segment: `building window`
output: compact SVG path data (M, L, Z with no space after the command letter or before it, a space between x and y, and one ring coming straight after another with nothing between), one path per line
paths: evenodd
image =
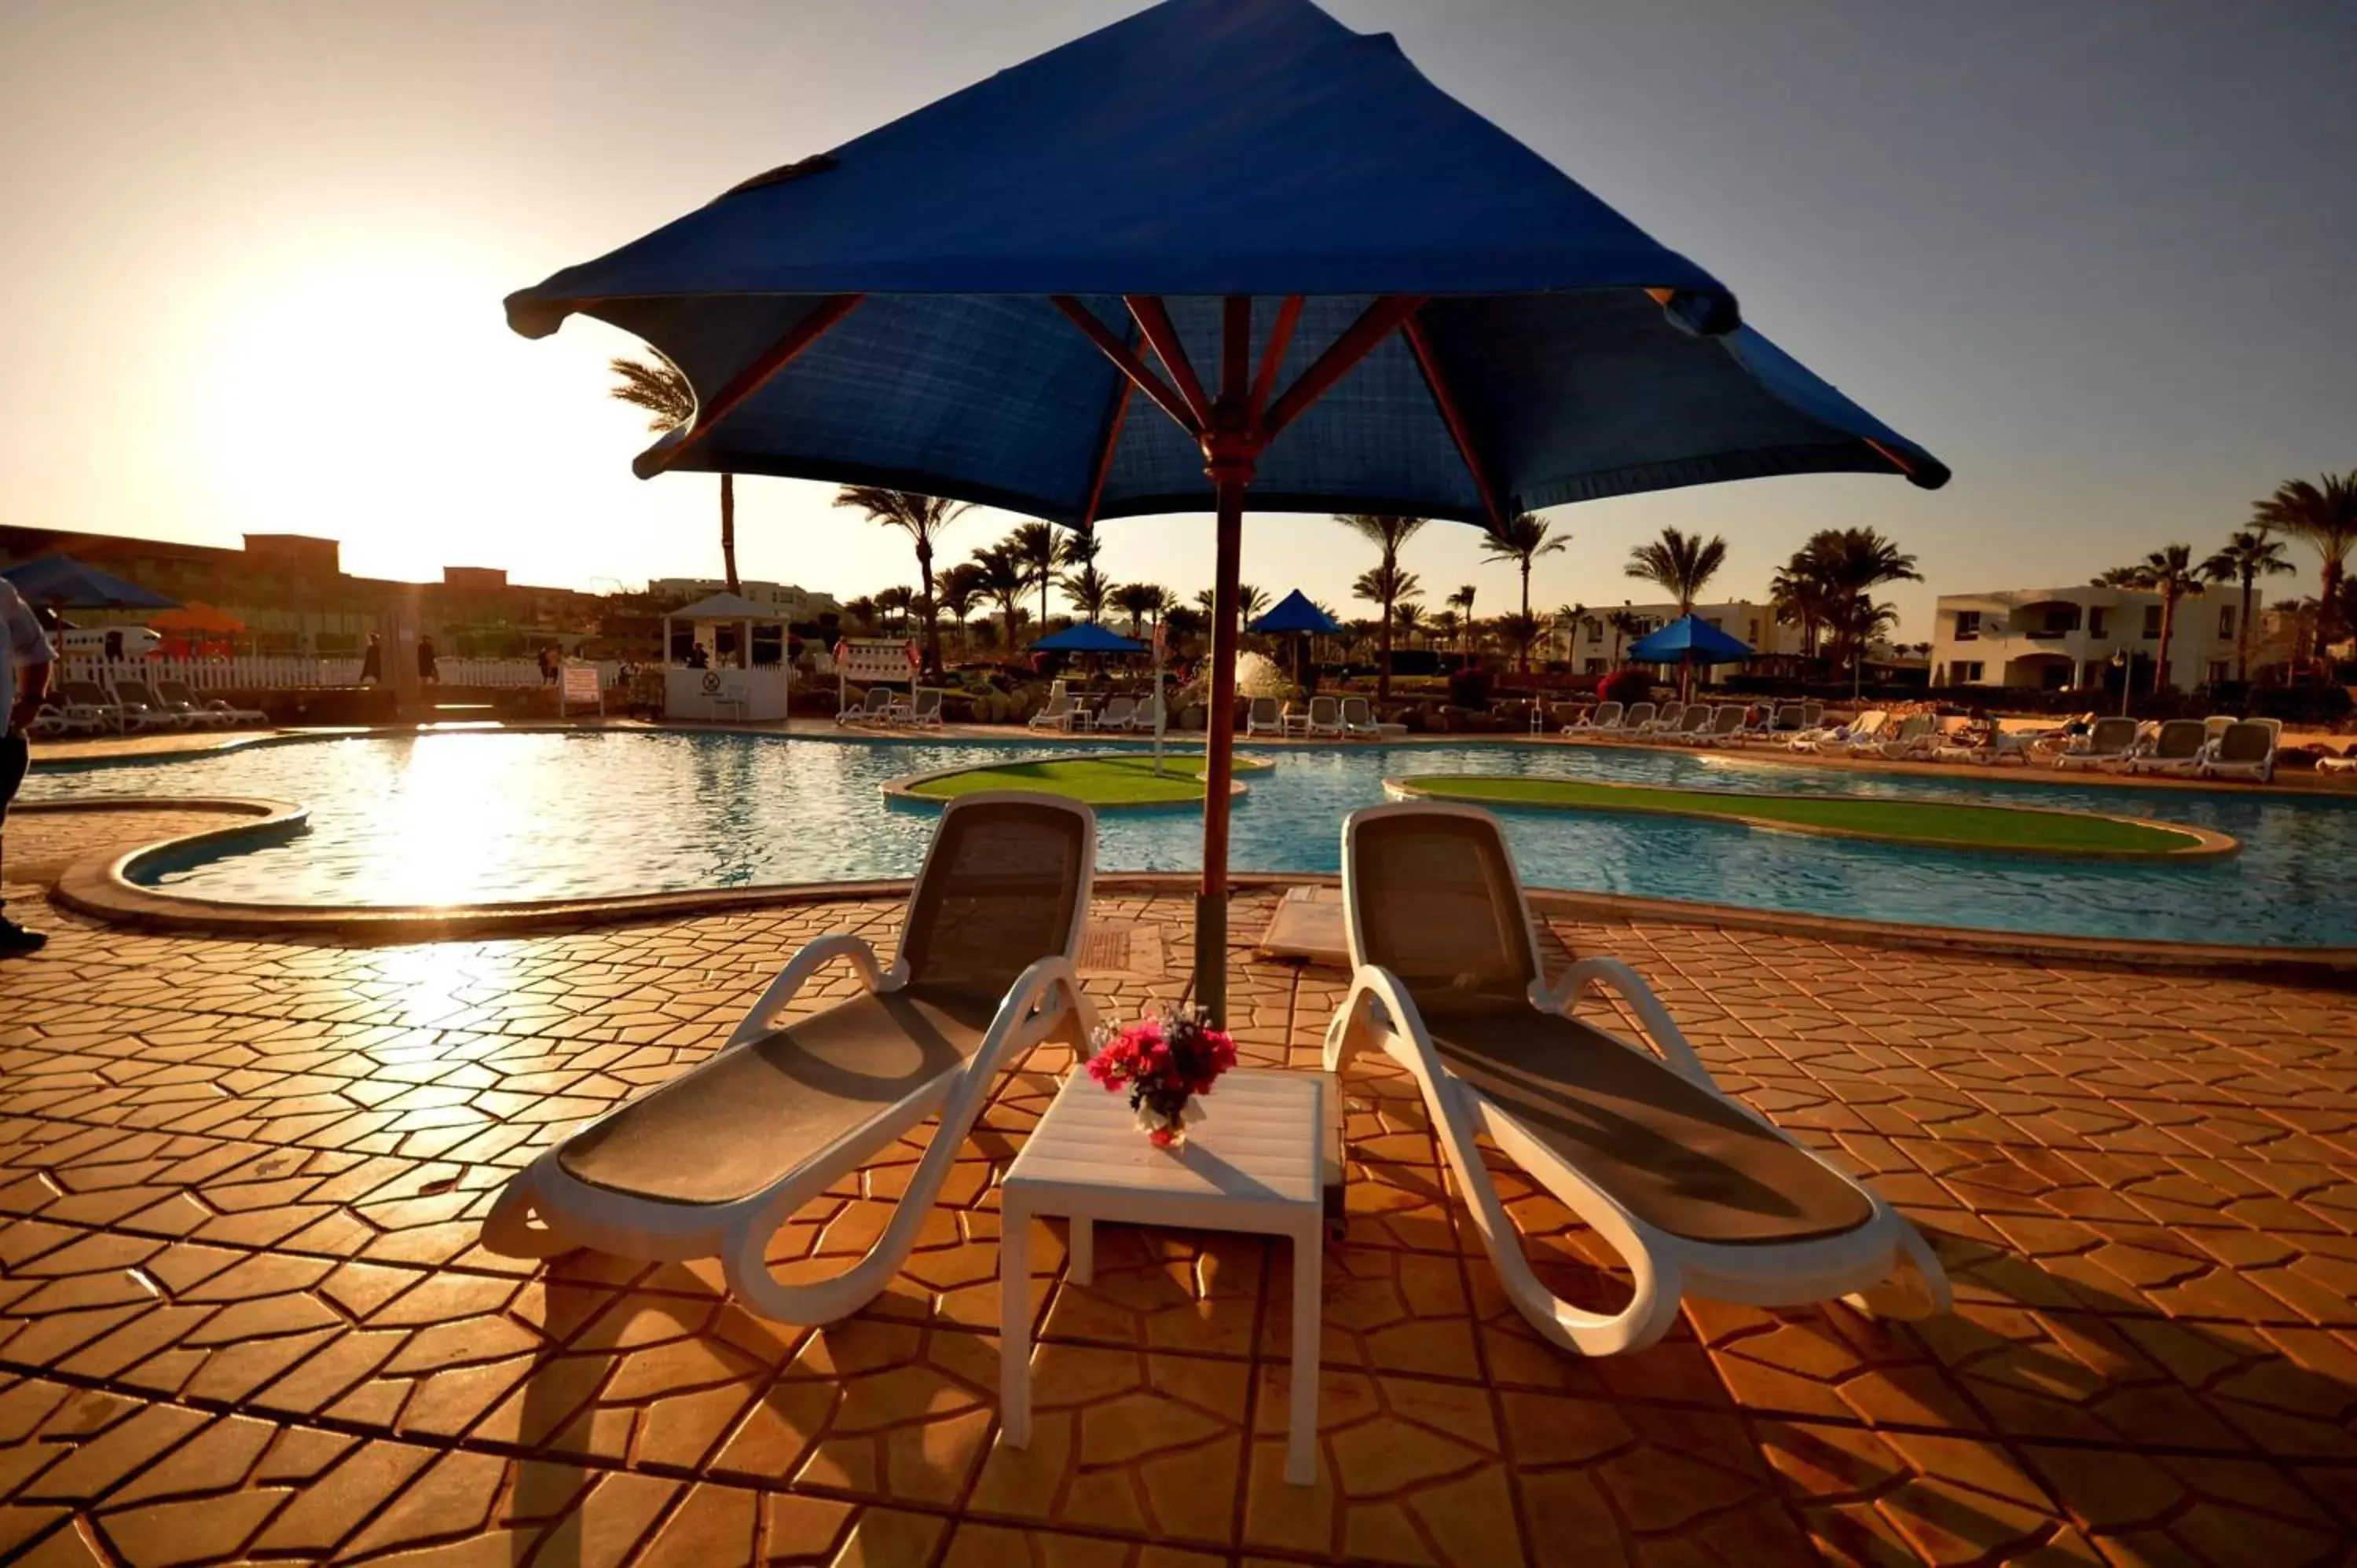
M2210 660L2209 667L2208 682L2212 685L2222 683L2228 680L2229 667L2225 660Z
M1956 682L1962 684L1975 684L1983 682L1985 665L1982 660L1957 661L1953 667Z
M1958 610L1955 615L1954 640L1976 640L1980 632L1982 612L1975 610Z
M2108 610L2103 607L2090 607L2087 615L2087 631L2090 638L2101 639L2107 636L2105 619Z
M2236 634L2236 607L2229 605L2220 608L2218 636L2222 639L2233 639Z
M2153 605L2145 607L2142 639L2154 640L2159 638L2162 616L2162 606Z

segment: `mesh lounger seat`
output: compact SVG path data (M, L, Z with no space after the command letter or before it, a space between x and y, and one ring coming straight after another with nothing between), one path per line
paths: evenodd
M2263 783L2271 781L2281 725L2277 719L2238 720L2229 724L2212 740L2199 771L2202 778L2242 778Z
M1095 1019L1074 970L1092 875L1095 827L1087 807L1046 796L988 791L951 802L912 893L897 959L885 970L863 939L842 933L818 939L787 962L716 1056L575 1133L511 1179L484 1223L483 1245L503 1255L539 1259L583 1246L642 1260L720 1256L731 1291L761 1316L795 1324L835 1321L873 1300L905 1261L960 1147L1006 1063L1042 1039L1062 1039L1083 1050ZM769 1240L793 1212L936 1112L940 1122L891 1219L865 1258L834 1278L790 1285L775 1279L764 1262ZM799 989L830 960L851 959L866 986L861 993L789 1024L774 1021Z
M1652 993L1631 969L1608 957L1579 961L1548 988L1499 822L1479 809L1416 803L1365 809L1344 827L1345 916L1354 982L1326 1037L1326 1068L1340 1073L1358 1050L1375 1047L1401 1061L1419 1080L1448 1161L1509 1296L1540 1332L1566 1349L1598 1356L1650 1346L1671 1326L1684 1294L1765 1305L1796 1305L1841 1296L1896 1316L1949 1308L1946 1276L1918 1232L1881 1199L1719 1089ZM1533 1273L1475 1141L1483 1133L1627 1260L1635 1286L1619 1313L1595 1313L1559 1299ZM1591 984L1617 992L1643 1023L1650 1051L1569 1015Z

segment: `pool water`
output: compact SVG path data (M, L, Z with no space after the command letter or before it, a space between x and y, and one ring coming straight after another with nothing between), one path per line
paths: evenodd
M130 794L262 796L309 805L309 830L288 840L164 869L154 880L192 896L292 904L446 904L900 876L915 872L931 832L932 812L885 805L878 787L889 778L1039 752L1039 743L910 742L722 734L476 732L274 744L164 762L85 763L39 768L27 784L27 800ZM2305 946L2357 943L2357 801L2245 793L2022 784L1975 771L1934 779L1783 767L1729 753L1489 744L1244 748L1275 766L1253 776L1234 811L1232 864L1238 870L1331 872L1339 867L1339 825L1351 810L1382 801L1383 777L1453 773L1530 774L1696 788L1989 801L2071 808L2190 823L2232 834L2244 844L2239 855L2177 865L2118 864L1976 854L1769 832L1698 821L1503 811L1527 884L1900 922L2104 937ZM1107 869L1192 870L1199 865L1200 821L1192 811L1102 813L1100 864Z

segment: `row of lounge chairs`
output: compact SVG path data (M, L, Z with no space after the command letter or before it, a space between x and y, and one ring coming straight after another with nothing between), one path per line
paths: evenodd
M1164 718L1163 699L1157 694L1140 698L1125 695L1109 696L1101 707L1091 711L1059 681L1051 686L1049 702L1028 720L1030 728L1106 733L1153 734Z
M861 703L844 707L835 717L839 726L899 727L920 728L942 726L942 692L939 689L917 688L905 699L888 686L879 684L869 688Z
M1796 736L1789 743L1792 749L1856 757L1995 766L2010 760L2027 766L2043 758L2059 770L2089 769L2120 773L2270 781L2282 724L2274 718L2239 719L2227 715L2153 723L2127 717L2097 718L2083 734L2007 732L1999 727L1971 742L1956 739L1935 715L1922 714L1897 717L1885 710L1868 710L1846 725Z
M1324 1067L1338 1074L1361 1051L1381 1051L1411 1072L1504 1291L1540 1334L1574 1353L1604 1356L1659 1340L1687 1294L1778 1307L1841 1298L1896 1316L1947 1310L1951 1294L1941 1265L1914 1228L1871 1190L1726 1092L1639 974L1610 957L1584 957L1549 982L1500 822L1475 808L1414 802L1360 810L1343 824L1344 903L1353 983L1327 1032ZM581 1246L649 1261L718 1256L729 1288L752 1311L791 1323L827 1323L859 1310L884 1290L911 1251L972 1126L1004 1071L1035 1044L1057 1040L1086 1058L1097 1019L1076 974L1093 871L1096 822L1084 805L1037 794L991 792L950 803L910 895L898 953L887 966L859 935L824 936L791 959L716 1056L576 1133L510 1179L483 1224L484 1246L504 1256L544 1259ZM833 1278L779 1280L765 1261L772 1237L794 1212L931 1117L924 1152L867 1254ZM1626 1257L1633 1288L1619 1311L1597 1312L1557 1297L1534 1273L1479 1140L1484 1137ZM849 961L860 983L849 997L792 1021L781 1016L800 991L832 961ZM1615 996L1642 1028L1641 1045L1575 1015L1591 990Z
M1299 736L1313 739L1380 739L1385 733L1366 697L1318 695L1310 697L1304 710L1288 714L1275 697L1254 697L1247 705L1246 736Z
M1821 719L1824 704L1811 701L1780 703L1691 703L1674 701L1665 703L1601 702L1562 730L1574 737L1676 742L1684 744L1731 746L1763 742L1771 744L1809 729Z
M268 725L268 715L260 710L239 708L223 700L200 698L186 682L175 680L145 681L120 675L105 685L94 681L60 682L38 709L29 727L35 736L156 731L181 731L246 725Z

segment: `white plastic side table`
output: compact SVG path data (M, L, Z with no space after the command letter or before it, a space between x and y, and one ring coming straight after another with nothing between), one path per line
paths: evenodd
M1293 1485L1313 1485L1318 1391L1323 1212L1320 1138L1325 1123L1322 1075L1239 1068L1222 1076L1180 1149L1157 1149L1135 1124L1125 1093L1109 1092L1078 1069L1071 1074L1003 1179L1002 1193L1002 1438L1010 1447L1024 1448L1030 1437L1028 1224L1041 1213L1069 1217L1071 1278L1085 1285L1092 1277L1092 1223L1099 1220L1261 1233L1292 1238L1294 1253L1292 1377L1286 1479Z

